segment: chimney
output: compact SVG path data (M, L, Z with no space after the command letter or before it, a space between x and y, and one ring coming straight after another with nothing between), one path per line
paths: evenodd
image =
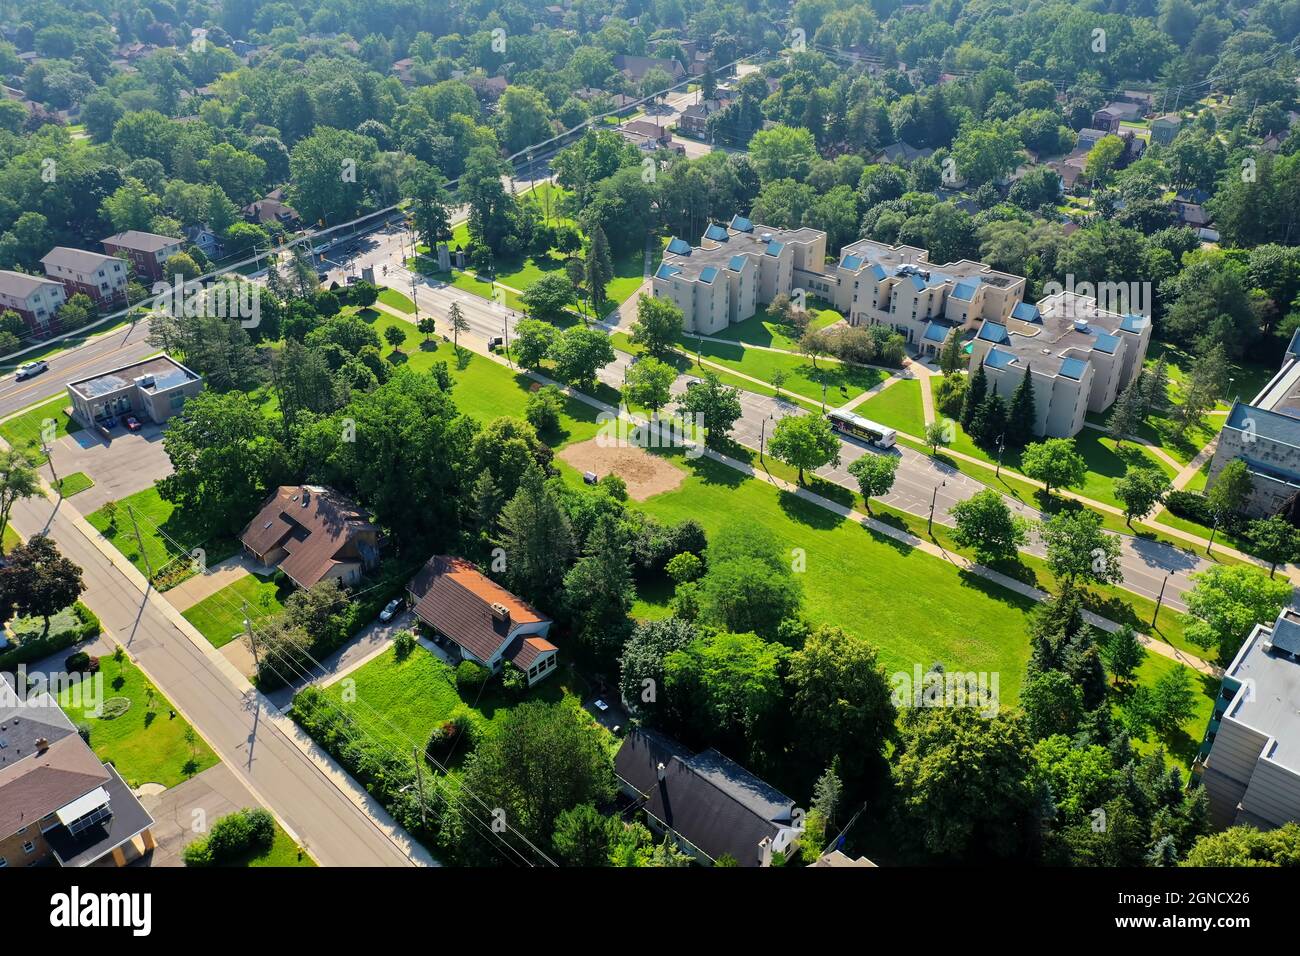
M37 753L41 754L45 752L49 749L49 742L47 738L41 737L36 740L36 745Z
M301 497L301 507L307 507L310 499L310 491L307 487L303 485Z
M492 613L495 620L508 624L510 623L510 614L509 609L499 602L494 602L491 606Z
M772 862L772 841L770 837L764 837L759 843L760 866L765 867L771 866Z
M659 762L657 766L657 777L658 781L663 782L666 777L666 767L663 762Z

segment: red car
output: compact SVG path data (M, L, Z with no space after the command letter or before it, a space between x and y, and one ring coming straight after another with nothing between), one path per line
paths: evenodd
M134 416L127 416L125 420L125 425L128 430L132 432L139 431L142 427L142 423Z

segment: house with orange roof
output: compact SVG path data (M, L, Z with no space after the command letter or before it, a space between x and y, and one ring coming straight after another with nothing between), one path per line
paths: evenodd
M469 561L454 556L434 555L408 584L409 605L421 621L458 648L461 659L475 661L497 674L507 661L524 673L530 686L555 671L559 650L546 639L552 620L483 574Z

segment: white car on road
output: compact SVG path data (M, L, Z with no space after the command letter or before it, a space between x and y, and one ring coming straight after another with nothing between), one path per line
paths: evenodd
M16 372L16 380L23 380L47 371L49 367L47 362L43 360L29 362L18 366Z

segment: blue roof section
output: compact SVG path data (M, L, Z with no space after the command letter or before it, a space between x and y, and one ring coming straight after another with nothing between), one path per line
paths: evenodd
M1141 333L1146 326L1148 321L1146 318L1132 314L1126 314L1121 318L1120 329L1123 331L1136 334Z
M1254 430L1255 437L1300 447L1300 420L1268 410L1238 402L1234 405L1229 414L1225 426L1240 430ZM1246 420L1250 420L1249 427Z
M940 343L946 341L948 334L948 327L931 322L926 327L923 338L929 341Z
M929 277L926 283L931 287L944 284L951 281L951 277L940 273L931 272ZM978 284L978 280L974 281Z
M925 279L915 273L911 273L909 277L916 290L921 291L926 288L926 283Z
M863 260L861 256L853 255L846 255L841 264L842 268L852 271L856 271L861 267ZM1300 334L1299 330L1297 334Z
M1016 358L1013 354L994 347L990 350L985 359L985 364L997 369L1004 369L1009 367L1016 362Z
M1117 336L1103 332L1096 332L1095 350L1107 354L1115 354L1120 344L1120 340Z
M952 296L957 299L963 301L970 301L973 297L978 287L978 280L961 282L953 289Z
M712 241L723 242L728 240L729 234L726 228L716 223L710 225L706 230L704 237Z
M664 279L668 279L681 273L680 269L667 263L661 263L655 274L657 278Z
M673 237L667 246L667 252L675 254L688 256L691 254L692 248L689 243L682 239Z
M765 254L774 257L779 256L784 247L784 243L773 240L766 245Z
M873 263L869 271L877 281L882 280L887 277L887 273L883 266L878 263Z
M700 274L700 281L706 283L712 283L717 276L719 271L716 267L710 266L703 269Z
M1009 336L1006 329L1003 325L989 321L985 321L980 327L977 337L982 340L999 344L1005 343L1009 341Z
M1059 374L1063 376L1080 382L1087 370L1088 362L1074 357L1070 357L1062 360Z
M1041 317L1037 306L1025 302L1021 302L1016 304L1011 313L1012 317L1020 321L1037 323L1041 323Z
M748 219L737 215L733 219L730 225L732 229L742 232L752 232L754 227L752 222Z
M747 257L738 253L730 259L728 267L731 271L738 272L742 271Z

